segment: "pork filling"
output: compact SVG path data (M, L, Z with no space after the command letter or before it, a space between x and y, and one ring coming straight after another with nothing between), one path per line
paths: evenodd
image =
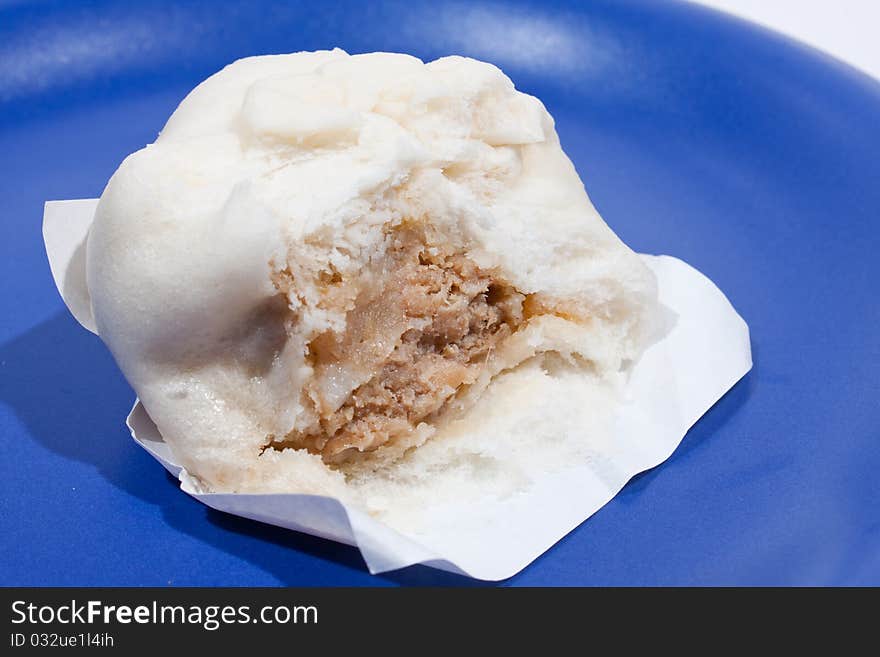
M345 332L320 334L308 347L315 375L308 391L317 419L307 430L294 431L272 447L302 447L321 455L325 462L338 465L411 435L421 424L438 416L461 390L475 382L489 362L493 349L522 325L525 296L457 250L447 247L427 247L424 233L412 227L395 231L381 265L363 274L353 308L347 312ZM336 275L333 284L344 287L346 282Z

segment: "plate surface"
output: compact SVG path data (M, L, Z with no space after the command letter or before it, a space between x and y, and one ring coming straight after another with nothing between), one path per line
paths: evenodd
M702 270L722 288L751 327L755 368L695 426L665 465L638 476L609 504L508 583L525 585L780 584L880 584L880 300L880 83L817 52L734 19L679 2L621 0L585 3L508 2L344 2L307 8L268 2L203 2L186 3L0 2L0 300L0 585L300 585L469 584L469 580L419 566L373 578L353 548L213 512L180 492L159 465L129 439L123 420L134 396L102 344L68 317L52 283L40 235L43 200L97 196L123 157L151 141L189 87L240 56L340 46L350 51L400 50L428 59L455 52L499 64L520 88L540 97L557 120L558 132L602 215L635 250L676 255Z

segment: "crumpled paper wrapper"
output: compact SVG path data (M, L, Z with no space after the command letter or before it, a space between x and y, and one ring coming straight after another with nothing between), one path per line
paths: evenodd
M462 523L468 530L407 537L357 508L347 506L335 498L298 494L235 494L202 492L177 461L143 406L137 400L127 420L133 439L179 479L181 490L217 510L357 546L373 574L419 563L485 580L500 580L517 573L614 497L631 477L662 462L672 454L690 427L752 367L748 327L721 292L706 276L675 257L644 255L645 261L658 277L661 302L677 314L677 322L665 338L651 347L634 367L611 425L612 434L596 441L602 457L547 476L493 509L500 515L490 523ZM87 329L96 334L85 277L85 240L98 203L96 199L46 202L43 228L45 244L54 280L70 312ZM464 518L473 513L472 504L464 504L458 513Z

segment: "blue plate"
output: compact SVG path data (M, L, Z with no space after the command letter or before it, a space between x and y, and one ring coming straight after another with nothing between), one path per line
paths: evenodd
M0 337L0 585L305 585L460 584L469 580L422 567L371 577L353 548L213 512L183 494L158 464L130 440L122 421L134 396L103 346L68 316L52 284L40 239L43 200L96 196L124 156L151 141L188 88L225 64L241 56L340 46L351 51L405 51L426 59L457 52L500 64L520 88L541 97L556 118L562 141L605 219L635 250L677 255L702 270L723 289L751 326L756 367L694 427L667 463L634 479L614 500L508 583L527 585L604 584L880 584L880 302L880 226L880 84L819 53L747 24L684 3L628 0L581 3L511 2L272 3L203 1L187 3L3 2L0 6L0 265L2 269Z

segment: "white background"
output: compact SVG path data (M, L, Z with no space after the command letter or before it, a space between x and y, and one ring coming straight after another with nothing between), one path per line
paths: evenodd
M880 0L699 0L702 4L726 11L786 34L825 51L880 80Z

